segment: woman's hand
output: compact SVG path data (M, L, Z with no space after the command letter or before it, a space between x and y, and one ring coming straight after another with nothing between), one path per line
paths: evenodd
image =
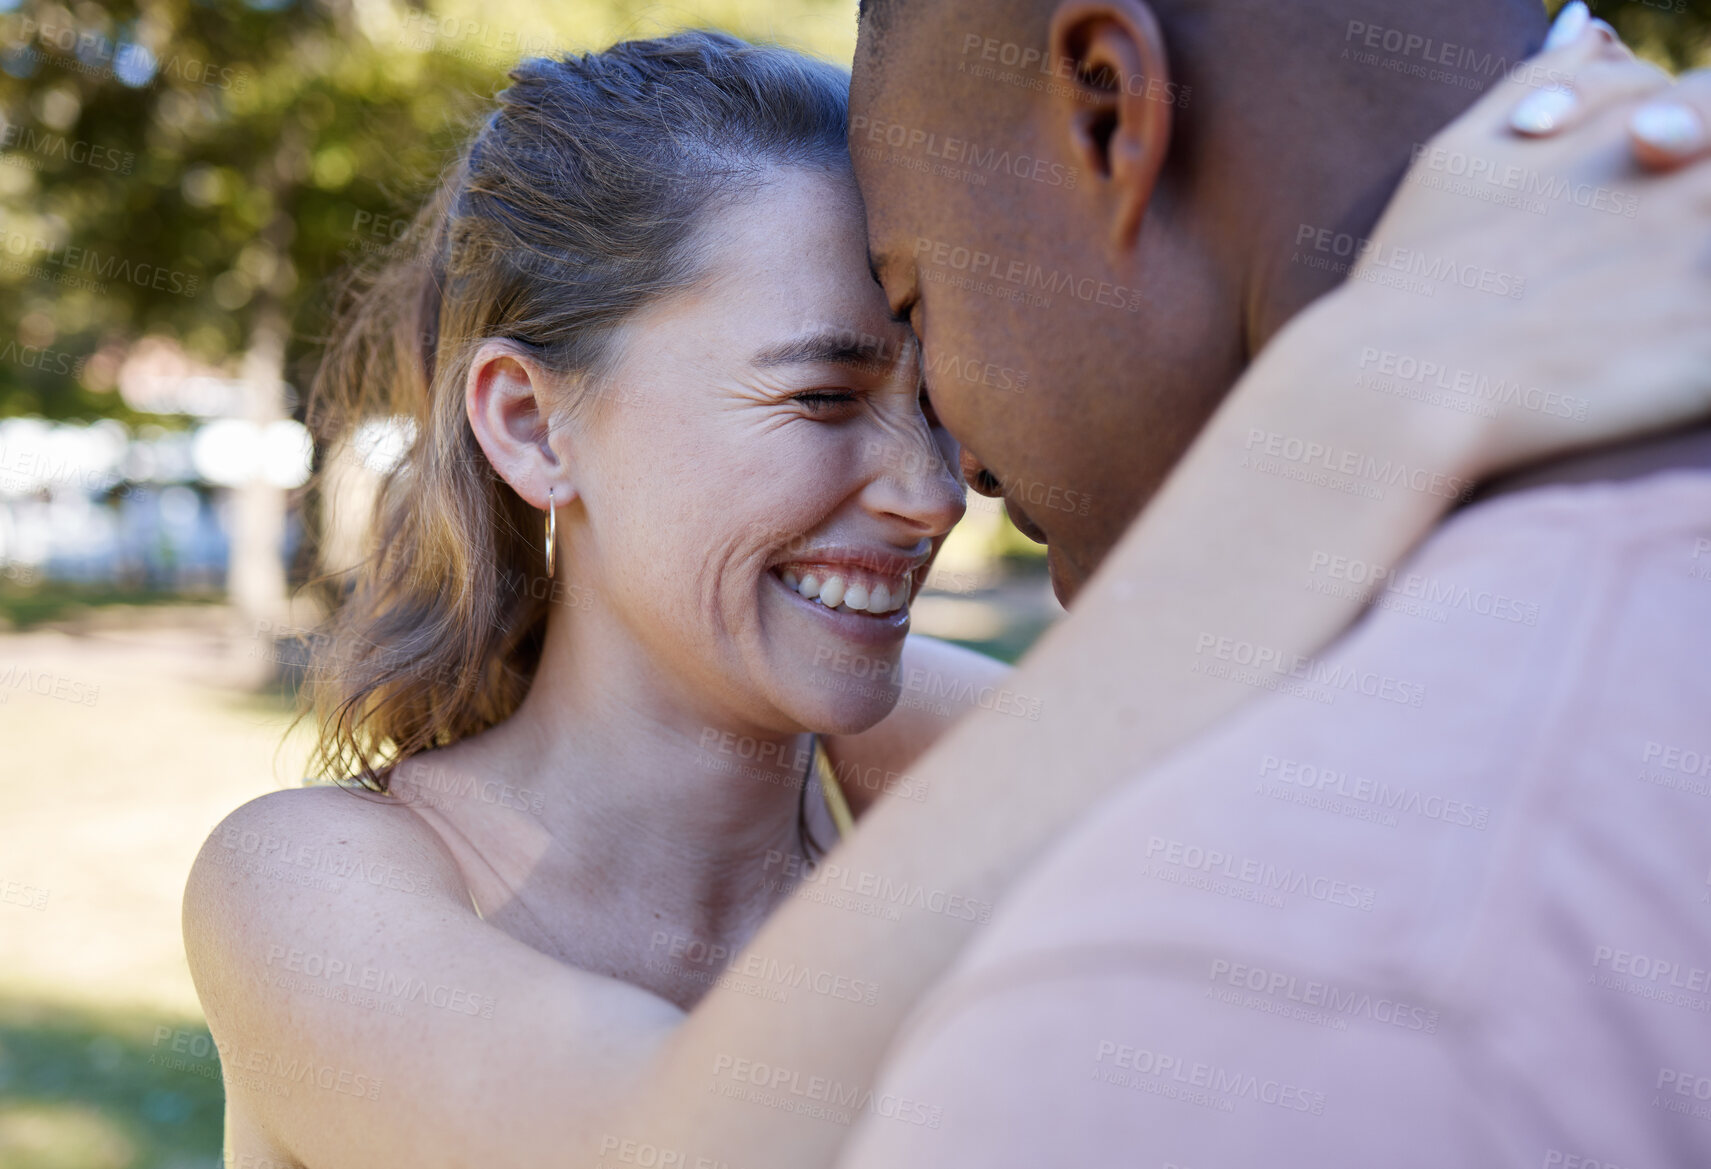
M1278 341L1299 346L1306 332L1313 350L1339 380L1344 369L1372 375L1385 366L1434 369L1422 384L1487 398L1478 410L1458 401L1465 430L1444 452L1458 473L1475 478L1574 450L1682 425L1711 413L1711 289L1702 256L1711 220L1711 168L1691 166L1657 174L1635 165L1630 122L1665 119L1652 99L1670 84L1666 73L1635 58L1600 25L1583 18L1578 35L1519 68L1420 150L1346 285L1296 320ZM1676 98L1711 104L1710 75L1682 83ZM1573 29L1573 12L1566 12L1558 29Z

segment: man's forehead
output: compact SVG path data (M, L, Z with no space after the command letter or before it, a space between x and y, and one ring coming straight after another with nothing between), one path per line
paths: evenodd
M857 48L852 68L852 96L883 99L893 103L908 103L938 92L944 83L948 57L942 50L947 39L954 39L950 26L972 22L985 26L991 17L958 16L964 6L947 0L871 0L858 28Z
M872 71L883 70L901 24L922 14L921 10L932 8L931 0L918 0L912 5L909 0L861 0L858 9L858 45L855 68L858 74L864 67ZM906 7L910 9L908 13L901 11Z
M919 226L922 200L930 198L930 193L919 189L920 177L913 169L887 164L891 148L866 141L862 125L889 125L885 106L874 106L859 112L852 106L851 152L855 175L861 192L866 218L869 265L876 279L895 275L908 260L907 249L913 233Z

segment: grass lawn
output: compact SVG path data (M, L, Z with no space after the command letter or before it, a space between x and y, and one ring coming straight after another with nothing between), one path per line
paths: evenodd
M167 592L149 593L103 585L78 585L57 583L48 588L38 585L21 585L0 576L0 629L25 630L47 623L80 617L95 609L176 607L188 604L218 604L223 598L216 592L192 594Z
M12 1169L170 1169L195 1166L209 1169L219 1163L223 1102L218 1063L201 1018L140 1009L109 1010L0 997L0 1164Z
M223 1099L218 1070L182 953L178 911L184 877L202 840L228 810L254 796L292 781L293 752L281 744L289 713L282 701L248 696L232 679L216 610L152 611L141 628L100 628L81 636L46 629L0 636L0 1168L19 1169L212 1169L219 1164Z

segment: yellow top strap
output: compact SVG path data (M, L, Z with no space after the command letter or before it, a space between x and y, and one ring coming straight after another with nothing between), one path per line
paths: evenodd
M854 819L821 738L816 734L814 741L814 768L818 776L825 802L841 839L848 837L854 828Z

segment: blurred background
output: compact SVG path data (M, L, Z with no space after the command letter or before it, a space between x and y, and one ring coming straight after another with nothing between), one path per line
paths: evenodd
M398 238L476 111L518 58L699 25L790 44L846 65L853 55L855 0L750 0L665 6L613 0L151 0L141 3L0 3L0 1169L215 1166L220 1162L220 1076L181 953L177 910L185 872L205 835L232 806L304 775L305 736L288 734L300 637L322 617L301 587L315 569L321 511L298 490L327 458L300 424L335 275ZM1037 552L990 501L975 497L915 611L915 627L1013 660L1057 615ZM1605 0L1592 6L1647 55L1675 67L1702 61L1711 29L1711 0ZM342 455L341 492L357 504L394 455L395 431L380 423Z

